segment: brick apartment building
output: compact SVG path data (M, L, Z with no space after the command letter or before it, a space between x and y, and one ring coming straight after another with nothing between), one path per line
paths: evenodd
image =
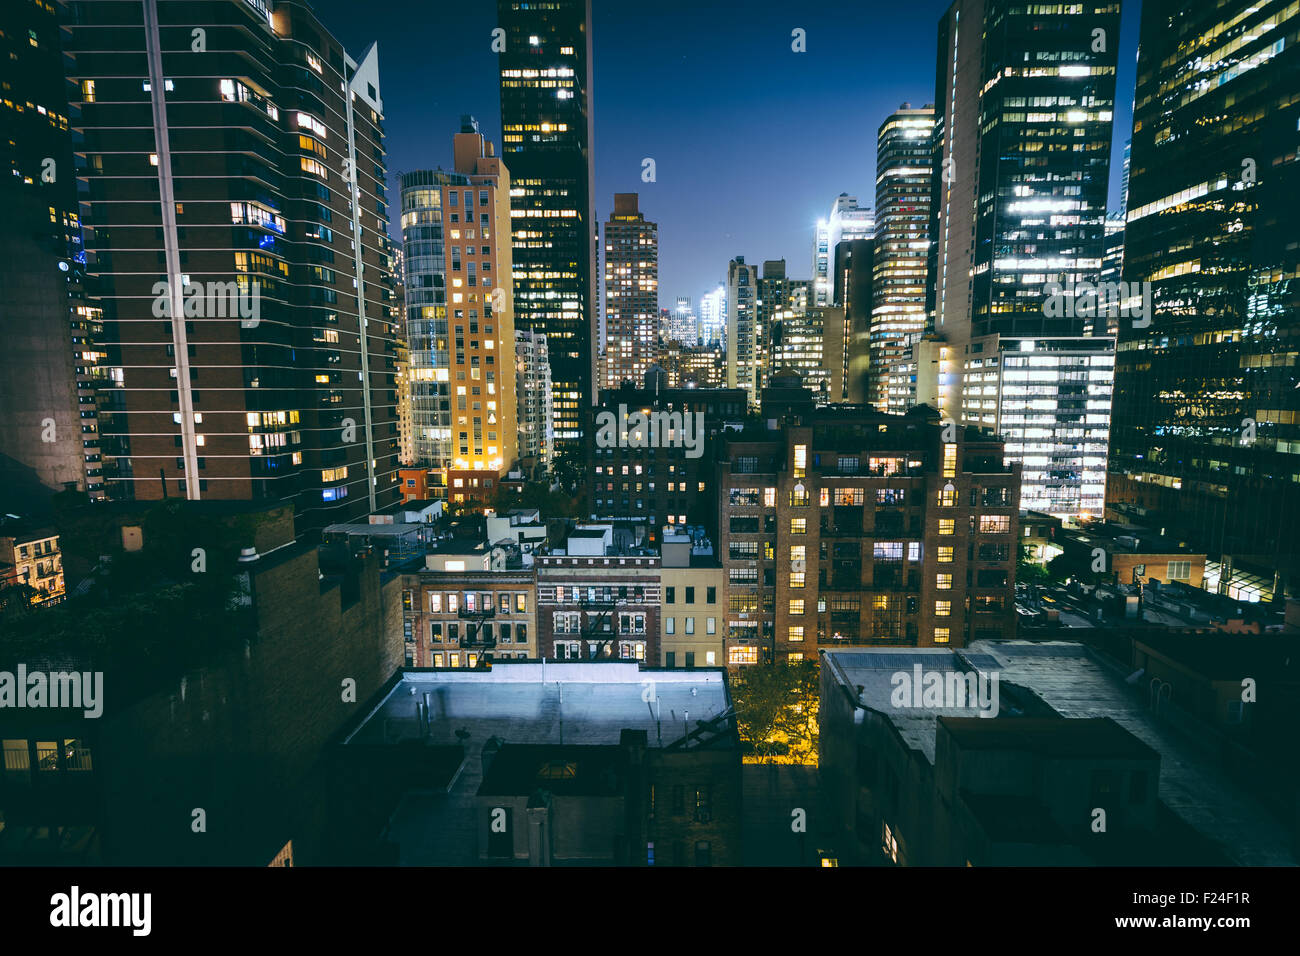
M590 478L592 519L612 521L634 529L636 542L657 546L659 530L665 525L701 524L711 529L715 522L714 501L711 485L714 476L715 438L726 422L741 422L746 412L743 389L647 389L623 388L601 391L601 404L593 409L595 441L591 444L588 471ZM680 443L675 447L650 447L650 433L641 436L620 426L617 446L604 446L598 428L602 411L618 416L624 407L630 419L637 414L692 414L690 434L669 439ZM702 446L695 447L696 431L702 428ZM653 445L666 445L660 435ZM697 425L701 414L704 425Z
M656 666L660 664L660 557L654 553L619 555L545 555L536 557L538 650L543 658L563 660L610 659L633 660Z
M536 584L534 568L519 566L517 550L452 540L435 547L426 555L424 568L403 573L402 595L406 666L428 667L475 668L485 661L537 658Z
M976 430L956 427L947 442L935 411L923 406L903 416L886 415L861 406L839 406L816 410L793 408L783 422L729 436L718 463L719 555L727 574L726 644L728 664L814 660L819 648L855 645L962 646L972 639L1014 636L1014 585L1019 496L1019 465L1004 465L1002 441Z

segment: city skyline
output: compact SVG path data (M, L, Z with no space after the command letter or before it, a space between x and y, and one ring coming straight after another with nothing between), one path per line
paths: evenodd
M728 261L740 254L752 263L785 258L791 278L811 278L814 231L840 192L858 196L863 205L874 206L877 128L906 101L919 108L934 97L935 30L949 2L932 0L898 9L866 10L840 0L799 12L766 0L748 7L744 22L731 22L723 10L674 2L651 18L634 9L594 0L592 14L592 96L595 223L609 218L615 192L637 192L646 217L660 224L660 289L664 303L684 295L696 300L725 282ZM457 128L461 114L474 114L486 139L501 144L497 55L491 51L494 4L456 5L441 9L400 1L381 24L356 20L343 0L318 0L312 6L351 51L377 41L385 90L390 189L399 189L400 172L452 164L446 140ZM1122 13L1108 208L1119 209L1122 153L1130 129L1140 4L1128 3ZM842 130L834 149L813 149L791 126L789 135L772 134L773 125L744 119L756 115L798 117L799 125ZM436 27L439 33L483 39L447 46L436 60L423 55L421 36ZM806 53L792 51L794 29L805 30ZM655 182L642 181L643 159L654 159ZM862 46L864 36L889 38L877 48ZM845 18L865 29L843 30ZM725 171L725 175L700 175L702 169ZM706 47L699 37L718 38Z
M1300 700L1300 150L1300 2L1289 0L930 0L878 12L840 0L811 9L558 0L346 6L337 0L33 0L0 11L0 332L0 864L33 867L10 923L150 928L180 912L174 873L132 874L132 893L92 892L80 868L161 867L363 867L377 886L398 866L560 868L857 867L924 910L893 867L1108 869L1102 892L1055 894L1105 927L1249 927L1257 911L1237 880L1156 894L1153 873L1300 863L1300 773L1291 726Z

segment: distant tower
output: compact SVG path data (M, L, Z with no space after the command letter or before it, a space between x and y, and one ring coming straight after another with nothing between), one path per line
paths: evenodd
M728 265L726 329L727 353L727 387L745 389L751 406L757 407L760 387L760 367L761 352L758 334L757 305L758 276L756 267L745 263L743 256L737 256Z
M641 384L650 365L656 361L659 347L658 266L658 227L640 212L637 193L617 193L614 198L614 209L604 227L605 339L605 363L604 388L616 388L626 381Z

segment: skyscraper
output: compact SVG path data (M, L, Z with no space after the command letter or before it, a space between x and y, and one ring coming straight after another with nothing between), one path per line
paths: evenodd
M830 297L828 305L843 306L844 300L843 275L836 270L837 255L842 244L873 238L876 232L876 215L871 208L859 206L857 197L841 193L834 202L828 222L827 237L827 259L831 273L829 285Z
M395 333L377 48L354 61L304 4L220 0L205 4L164 4L143 0L143 25L121 25L122 4L88 0L66 27L82 131L81 197L87 216L88 271L97 274L103 310L106 380L98 404L106 486L109 497L279 500L294 503L300 533L355 517L397 501L397 428L392 360ZM145 76L123 68L137 62Z
M856 197L841 193L834 202L828 218L818 220L814 233L813 274L813 297L810 305L817 307L841 304L838 296L843 291L836 288L834 272L835 250L839 242L873 237L874 233L874 218L871 209L860 207Z
M830 242L830 224L828 219L818 219L814 231L812 270L813 276L813 305L823 306L829 303L832 297Z
M596 322L595 221L592 172L590 0L549 0L545 4L523 0L498 0L498 25L505 31L504 48L499 55L503 154L512 172L513 260L517 328L546 334L553 378L556 452L581 462L584 421L595 398Z
M934 121L933 105L914 110L906 102L879 126L876 172L876 233L870 328L870 367L867 386L868 401L882 411L888 408L889 369L900 359L908 342L926 331L925 290L931 207L932 170L931 145Z
M873 295L875 239L856 239L840 243L836 249L836 288L842 290L840 294L845 314L847 340L845 346L845 394L848 401L855 404L866 404L869 400L869 387L872 380L870 346ZM907 406L889 410L903 412Z
M937 405L946 416L1000 433L1009 459L1023 462L1022 507L1070 517L1102 515L1104 499L1106 445L1114 342L1105 337L1105 320L1079 318L1073 306L1061 310L1050 285L1071 291L1078 282L1097 282L1101 267L1119 30L1119 4L1113 0L1094 0L1062 7L1038 7L1005 0L956 0L939 23L931 267L935 328L941 357L938 375L918 377L918 401ZM926 394L921 381L934 383L936 394Z
M786 328L795 317L804 315L808 308L809 290L811 286L810 280L793 280L786 275L786 260L764 260L758 280L758 293L755 301L758 345L759 375L757 385L760 394L775 369L780 367L775 356L775 349L782 340Z
M761 385L761 352L757 312L758 271L756 266L746 264L743 256L738 256L729 263L726 290L726 337L727 387L745 389L752 407L757 407Z
M727 296L725 284L720 284L716 289L702 296L700 302L700 325L701 345L710 346L725 343L726 339Z
M489 496L503 472L514 464L517 454L511 219L511 174L467 115L453 140L454 172L420 170L403 174L401 200L411 374L413 430L417 462L434 471L433 494L457 500Z
M553 420L551 379L546 335L517 329L515 349L518 439L521 462L529 473L544 474L550 470L553 441Z
M629 380L638 388L644 384L646 371L656 360L660 336L658 297L658 227L640 212L637 193L617 193L614 198L614 208L604 227L605 331L605 388L616 388Z
M692 306L690 297L679 296L676 300L676 307L669 319L669 339L690 347L698 345L700 337L699 328L699 322Z
M104 494L94 394L101 371L97 340L102 333L100 309L88 292L73 146L75 117L69 109L57 11L51 4L13 3L0 12L0 113L6 133L0 140L0 270L0 406L0 477L5 509L40 514L50 494L71 485L97 498Z
M1218 559L1206 571L1221 592L1249 601L1295 585L1300 534L1300 295L1295 223L1300 219L1300 176L1295 159L1300 54L1289 40L1300 27L1300 12L1283 0L1234 0L1214 6L1150 0L1143 4L1123 269L1126 280L1152 284L1150 324L1120 319L1107 507L1135 506Z

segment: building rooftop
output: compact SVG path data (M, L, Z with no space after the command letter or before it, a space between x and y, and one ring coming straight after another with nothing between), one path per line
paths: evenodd
M1158 753L1151 747L1135 737L1110 718L1063 720L1059 718L1024 718L1008 721L971 718L941 718L942 724L957 744L965 750L1008 750L1032 752L1043 756L1088 757L1158 758Z
M380 537L393 537L419 533L428 529L425 524L407 523L376 524L366 523L339 523L328 525L323 530L324 534L364 535Z
M635 663L613 662L497 662L491 670L407 670L345 742L395 740L411 737L435 743L455 743L457 729L469 729L472 741L496 736L511 744L618 744L622 729L647 730L650 747L666 745L683 736L699 722L727 712L730 702L723 669L668 670L644 669ZM426 732L415 717L415 703L428 695L431 724ZM655 714L642 695L653 695Z
M1295 865L1288 833L1259 801L1235 785L1225 770L1191 740L1151 714L1143 693L1125 681L1126 675L1111 668L1082 645L1067 642L979 641L966 650L982 658L992 659L1001 673L1001 686L1013 685L1030 690L1062 717L1079 718L1107 717L1161 754L1159 800L1178 817L1238 865Z
M917 664L926 672L962 674L977 668L987 670L994 666L994 660L986 655L968 655L963 651L946 648L862 648L826 651L822 660L830 665L842 686L864 706L882 715L890 721L907 746L922 753L930 763L934 762L937 721L939 717L980 717L978 703L962 707L931 708L894 705L894 674L902 672L911 677ZM998 712L1003 716L1013 716L1014 710L1005 706ZM1000 687L1000 697L1006 689ZM985 724L994 721L982 719Z
M1244 677L1266 674L1274 680L1300 681L1300 639L1295 635L1265 635L1210 633L1174 634L1154 630L1150 634L1140 633L1134 635L1135 642L1145 645L1153 651L1180 663L1203 677L1213 680L1237 681Z
M1133 525L1107 521L1097 521L1080 528L1063 527L1061 533L1066 538L1088 546L1101 546L1112 552L1135 554L1201 554L1181 540Z
M498 662L489 670L404 670L342 738L342 747L372 748L393 745L445 752L448 747L463 746L465 758L445 786L408 789L397 799L385 837L398 846L402 865L449 865L477 861L476 795L528 794L542 785L553 793L591 794L609 785L609 769L625 729L645 731L648 748L668 747L698 728L698 722L730 713L730 701L724 669L657 670L626 662ZM739 748L733 726L710 743L711 747ZM493 737L500 746L484 775L483 748ZM699 742L688 740L681 749L693 749ZM427 704L427 721L419 715Z

